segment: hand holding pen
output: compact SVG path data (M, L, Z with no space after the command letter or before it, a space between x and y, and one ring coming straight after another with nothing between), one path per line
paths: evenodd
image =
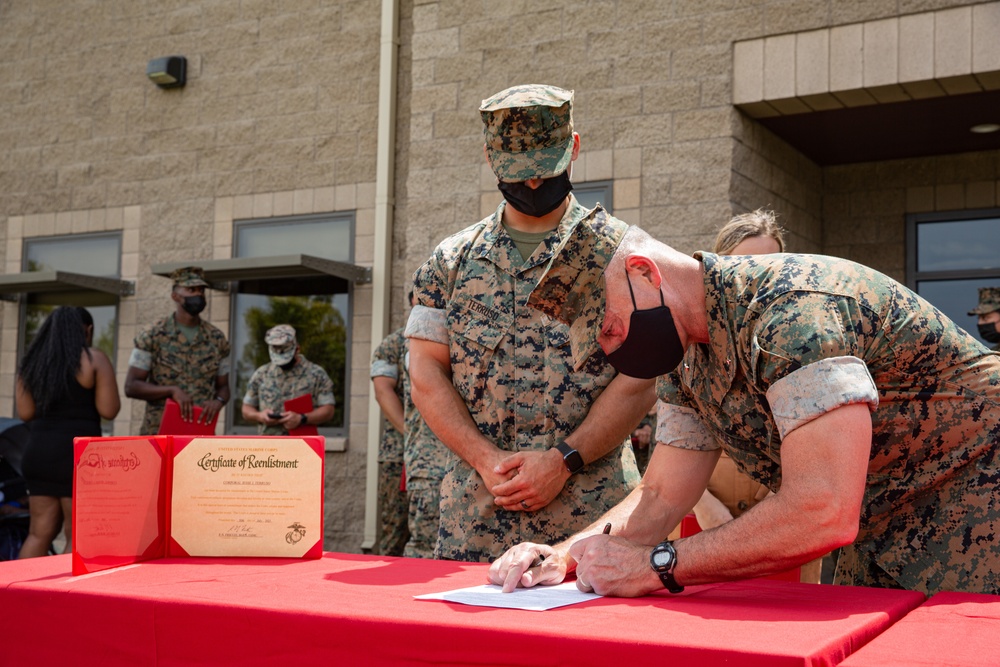
M577 587L584 592L592 592L594 591L593 587L582 578L578 568L577 575ZM605 535L610 535L612 527L612 525L609 521L604 527L602 534Z

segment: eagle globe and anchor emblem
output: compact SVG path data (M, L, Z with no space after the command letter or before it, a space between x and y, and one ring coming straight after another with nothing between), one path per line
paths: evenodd
M305 537L306 533L306 528L298 522L294 522L292 525L288 526L289 530L285 538L289 544L295 544Z

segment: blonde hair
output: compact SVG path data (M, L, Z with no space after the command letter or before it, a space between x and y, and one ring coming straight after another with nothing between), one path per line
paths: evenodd
M730 254L744 239L760 236L768 236L774 239L779 247L779 252L784 252L783 229L777 224L775 212L758 208L757 210L735 216L731 221L721 228L715 240L713 252L722 255Z

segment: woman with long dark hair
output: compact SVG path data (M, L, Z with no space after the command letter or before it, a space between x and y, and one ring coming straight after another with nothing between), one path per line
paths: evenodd
M66 535L65 553L71 551L71 522L73 466L73 438L79 436L101 436L101 418L112 419L119 413L120 401L113 366L105 353L91 346L94 326L90 313L85 308L64 306L55 309L42 324L19 364L16 393L18 415L28 424L31 435L22 463L22 471L28 486L30 522L29 535L22 547L19 558L46 556L61 527Z

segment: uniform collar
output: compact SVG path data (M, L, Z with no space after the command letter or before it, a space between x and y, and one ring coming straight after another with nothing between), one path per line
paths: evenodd
M172 330L175 332L179 332L182 331L180 323L176 320L176 313L171 313L168 319L167 327ZM199 332L203 329L204 319L199 318L198 323L194 327L198 329Z
M728 283L732 282L732 275L721 266L717 255L702 251L694 253L694 258L702 262L709 341L705 343L692 345L685 354L680 367L682 383L704 399L718 405L730 390L736 375L738 364L735 356L736 348L735 337L731 325L725 291Z
M488 221L485 229L479 240L473 248L471 254L477 258L486 259L508 274L516 275L548 262L577 223L589 213L570 192L570 201L558 225L527 260L521 265L516 265L511 259L519 257L519 253L514 253L516 246L502 225L502 214L507 202L503 200Z

